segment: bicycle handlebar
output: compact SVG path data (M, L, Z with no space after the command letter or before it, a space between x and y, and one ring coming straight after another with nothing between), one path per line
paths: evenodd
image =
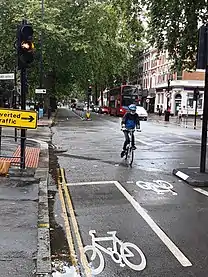
M141 132L141 129L131 129L121 128L121 131L125 131L134 132L134 131Z

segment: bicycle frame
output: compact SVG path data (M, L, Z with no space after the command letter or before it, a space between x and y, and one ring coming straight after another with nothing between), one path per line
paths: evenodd
M95 237L96 232L95 230L91 230L90 229L89 234L92 238L92 240L91 245L84 246L85 254L87 251L91 251L92 253L89 258L89 261L92 262L96 259L96 256L100 261L99 265L92 269L93 274L98 275L102 272L105 266L105 262L102 251L110 256L114 262L120 265L120 267L125 267L126 265L132 269L136 271L140 271L144 269L146 266L146 259L141 249L132 243L128 242L124 242L120 240L116 236L116 231L107 232L107 234L111 235L112 236L102 237ZM127 259L135 256L135 254L128 248L132 248L138 253L136 254L140 255L139 264L137 261L136 265ZM106 248L100 245L99 246L99 242L107 242L112 240L113 244L112 248ZM118 249L119 245L120 247L119 252Z
M133 146L132 144L133 140L132 136L133 138L133 134L135 131L135 129L128 129L130 130L125 130L128 131L130 134L130 143L127 145L126 156L125 160L127 160L129 157L130 161L129 163L130 167L132 167L134 152L133 154L134 149L133 151Z
M122 261L122 257L120 253L119 254L118 249L117 245L119 245L122 247L123 242L120 241L116 236L117 231L107 232L107 234L113 235L110 237L101 237L97 238L94 236L95 232L91 230L90 234L92 238L92 246L99 249L105 253L111 256L115 263L120 263L120 266L125 266L124 262L123 264ZM107 248L107 249L97 243L98 242L106 242L108 241L112 241L113 243L113 247L111 248ZM128 249L128 254L125 254L126 257L130 257L134 256L132 252L129 250ZM118 255L118 259L117 260L114 256L114 254L116 254Z

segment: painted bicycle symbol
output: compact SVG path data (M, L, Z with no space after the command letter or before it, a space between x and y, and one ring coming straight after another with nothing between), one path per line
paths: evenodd
M172 192L173 186L173 185L165 181L161 180L154 180L151 182L138 181L137 180L136 185L145 190L151 190L157 193L158 194L162 194L170 192L174 195L177 195L177 193L173 191Z
M84 249L85 253L88 251L87 255L89 259L92 263L98 255L99 260L99 264L96 268L92 267L92 275L96 275L100 274L103 270L105 266L105 263L103 255L101 252L102 251L107 254L111 256L112 259L115 263L120 264L121 267L125 267L125 265L129 266L132 269L136 271L142 271L146 266L146 260L145 256L141 250L137 246L132 243L128 242L123 242L119 240L116 236L117 231L108 232L106 233L112 236L104 237L95 237L96 231L92 229L89 233L89 234L92 238L92 245L85 246ZM128 249L131 248L139 254L139 263L137 264L133 264L127 259L136 256ZM107 249L97 243L100 242L105 242L108 241L112 241L113 245L112 244L112 248L107 248ZM118 244L120 247L120 251L118 251ZM88 253L93 252L89 255Z

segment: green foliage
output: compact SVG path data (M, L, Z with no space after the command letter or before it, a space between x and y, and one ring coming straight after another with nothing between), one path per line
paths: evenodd
M9 71L13 71L15 60L15 53L14 44L16 37L16 27L24 17L33 24L35 36L36 60L29 72L30 88L33 92L38 85L39 79L40 32L43 31L43 49L44 71L46 73L53 71L55 80L55 86L49 91L58 95L81 95L87 88L89 79L100 88L110 84L114 78L125 76L130 74L129 67L131 69L132 59L138 51L141 46L141 41L143 29L141 23L138 18L140 11L138 2L134 0L105 0L101 1L87 0L80 1L74 0L69 1L61 0L44 0L44 20L42 23L41 12L41 0L13 0L0 2L0 46L2 50L0 56L1 72Z
M175 62L174 66L178 69L185 68L193 68L195 65L196 56L198 40L198 24L204 22L208 21L208 14L207 1L203 0L149 0L144 2L148 5L148 11L150 20L149 25L149 29L148 38L150 38L150 43L156 46L159 50L163 49L168 49L170 55Z

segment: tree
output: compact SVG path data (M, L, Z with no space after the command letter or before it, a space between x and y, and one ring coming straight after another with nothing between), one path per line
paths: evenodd
M208 13L207 4L205 0L149 0L144 2L147 4L148 17L149 15L148 37L151 45L155 45L159 50L166 49L168 50L170 55L174 61L174 67L179 70L188 68L190 69L194 67L195 65L196 56L198 40L198 24L208 21Z
M82 96L88 85L89 78L93 84L100 88L111 85L116 77L129 76L133 57L141 46L142 26L139 19L140 8L136 0L125 1L117 0L112 1L108 0L99 1L89 0L82 1L44 0L44 20L42 23L40 0L25 1L14 0L8 1L0 1L0 47L5 50L0 52L1 71L13 71L15 60L15 51L14 46L17 24L21 22L22 18L28 19L33 25L34 30L36 59L29 72L29 78L30 90L33 92L39 83L40 32L43 31L43 49L44 71L46 75L53 71L53 84L49 90L50 94L62 95L67 94L74 97L76 93ZM49 87L50 83L47 77L46 82Z

